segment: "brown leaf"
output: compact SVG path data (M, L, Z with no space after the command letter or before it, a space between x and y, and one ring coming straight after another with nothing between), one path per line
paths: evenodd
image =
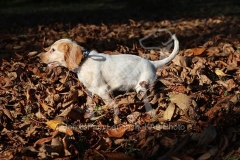
M36 147L38 145L42 145L47 142L50 142L58 133L57 129L56 131L54 131L52 136L47 138L42 138L38 140L34 143L33 147Z
M36 133L38 131L36 130L37 126L35 125L31 125L27 128L26 133L26 137L30 137L35 134L33 133Z
M217 147L213 147L209 149L208 150L208 151L199 157L198 158L198 159L203 160L208 160L212 158L210 157L212 157L216 154L217 150Z
M173 115L175 110L175 106L174 103L170 103L164 113L163 118L163 119L167 121L171 121L171 119Z
M38 52L36 51L31 51L33 52L29 52L28 55L29 57L33 57L33 56L37 55Z
M115 141L114 139L114 144L119 145L129 140L125 139L116 139Z
M78 36L75 38L75 42L76 41L79 43L85 43L85 39L82 37Z
M182 56L178 55L176 55L174 59L172 61L174 64L180 66L184 68L187 67L187 57Z
M114 114L113 120L115 125L116 125L121 123L121 121L118 115L116 114Z
M37 66L31 65L27 65L29 71L33 72L34 74L38 76L42 76L42 74ZM43 73L43 75L44 75L44 74Z
M23 56L17 53L14 54L16 55L18 59L22 59L23 57ZM13 47L15 49L19 49L23 47L21 46L17 46Z
M222 135L221 138L219 146L218 151L216 154L215 159L220 159L222 154L228 146L229 144L228 138L224 135Z
M7 109L5 108L2 109L2 110L5 115L12 121L14 120L14 119L11 112Z
M37 113L35 115L37 118L42 119L46 119L46 117L41 113L40 108Z
M44 111L48 111L50 109L51 110L55 110L53 108L46 104L47 103L41 102L39 100L39 103L42 107L44 110Z
M121 105L124 104L122 105L130 104L135 102L134 95L135 97L135 93L131 94L129 94L119 95L119 96L115 98L117 103L117 105ZM119 99L121 100L118 100Z
M219 51L220 52L218 47L211 47L206 50L207 51L207 55L210 56L215 56L213 55L218 56L219 55Z
M174 159L189 160L193 160L195 159L189 156L184 153L176 151L171 151L167 153L167 154L170 159Z
M191 48L193 49L189 49L185 51L185 54L188 56L194 55L195 56L201 56L199 55L204 56L203 54L206 52L203 52L207 49L205 48Z
M122 125L116 128L107 130L106 129L105 134L106 132L109 137L120 138L124 135L126 131L131 130L132 130L133 125L132 124L128 124L126 125Z
M154 54L148 54L145 56L147 56L149 60L155 61L159 60L158 56Z
M130 114L127 116L127 118L128 122L133 124L134 123L135 123L138 118L139 118L140 114L139 112L134 112Z
M204 84L209 84L207 85L212 84L212 81L205 75L200 75L199 84L200 85L202 86Z
M171 89L173 91L183 93L187 93L185 92L189 90L184 86L182 84L181 86L171 85L166 86Z
M177 138L173 138L165 136L163 137L162 137L160 141L161 145L166 146L164 147L170 148L174 147L177 143L178 142Z
M105 152L103 155L109 159L114 160L124 160L122 159L127 160L134 160L134 159L124 153L120 152Z
M171 102L176 104L178 107L184 111L188 110L188 109L191 104L191 98L185 94L181 93L170 93L169 95Z
M220 112L228 114L232 109L234 105L238 100L238 96L240 95L230 96L232 95L225 97L224 97L218 100L218 102L211 108L206 112L205 113L206 117L207 115L209 119L214 119L218 118L218 115ZM219 117L223 119L225 117L221 117L221 116Z
M73 136L73 132L71 128L65 125L58 125L56 128L56 130L62 133L65 133L66 135Z
M10 79L11 80L15 80L17 77L17 73L15 72L11 72L7 73L7 74Z
M217 134L215 127L214 127L211 125L210 125L201 133L192 133L191 136L191 140L194 141L198 141L198 145L207 145L215 139Z
M230 79L226 81L220 81L220 80L215 82L217 82L217 83L223 86L228 90L226 91L231 91L233 89L237 86L234 81L233 79Z
M121 160L123 159L126 160L124 159L128 160L132 160L134 159L125 154L121 152L104 152L102 151L100 152L94 149L90 149L86 151L84 155L83 160L87 160L100 159L98 160L102 159Z
M57 116L61 117L64 117L68 115L72 110L73 109L73 105L72 105L68 107L61 112L62 113ZM78 114L80 114L79 112ZM73 112L72 113L73 115Z
M18 140L19 141L24 145L28 142L26 141L22 138L22 137L17 134L15 136Z

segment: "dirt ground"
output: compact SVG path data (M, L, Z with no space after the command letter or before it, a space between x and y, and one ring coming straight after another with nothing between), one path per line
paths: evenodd
M144 159L174 159L189 160L196 159L203 160L212 159L235 160L240 159L240 94L239 90L240 70L239 66L240 58L240 2L233 0L226 1L218 0L194 0L168 1L158 0L128 1L104 0L100 1L74 0L49 1L43 0L36 2L28 0L16 0L7 2L2 0L0 4L0 128L0 159ZM111 108L107 108L99 96L90 97L86 89L77 78L76 74L62 67L58 67L51 69L40 63L38 55L47 47L57 40L63 38L68 38L74 40L80 45L90 50L94 49L107 54L134 54L152 60L158 60L167 55L172 49L162 45L168 38L166 34L158 33L158 38L151 37L146 44L152 46L160 45L162 49L146 49L140 45L139 40L156 30L166 28L178 37L180 45L180 51L173 61L167 65L157 70L158 77L155 84L147 92L147 98L143 99L140 95L133 91L121 93L114 93L113 97L120 109L119 119L115 119ZM144 107L147 99L155 113L155 117L151 117ZM89 108L95 112L92 118L88 113ZM87 99L92 100L90 105Z

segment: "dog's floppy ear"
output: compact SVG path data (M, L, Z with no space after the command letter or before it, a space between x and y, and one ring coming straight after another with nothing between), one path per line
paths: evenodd
M81 47L76 44L72 43L64 43L66 42L62 43L59 47L59 50L64 52L64 58L66 63L66 67L70 70L72 70L76 69L79 65L83 58L83 55Z

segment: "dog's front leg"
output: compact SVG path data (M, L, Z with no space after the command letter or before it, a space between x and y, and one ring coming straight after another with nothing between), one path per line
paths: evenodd
M106 93L100 96L104 102L108 109L109 107L112 108L113 108L114 114L114 124L118 124L122 122L121 121L119 117L118 118L119 113L119 109L117 104L115 103L114 99L113 99L109 96L110 95Z
M114 99L113 99L108 95L110 94L105 94L100 96L104 102L107 107L113 107L114 111L114 114L117 115L119 114L119 110L118 106L115 102Z
M85 118L90 118L90 119L94 117L94 110L93 105L94 107L93 97L92 93L89 91L87 91L87 96L86 107L86 111L84 115Z

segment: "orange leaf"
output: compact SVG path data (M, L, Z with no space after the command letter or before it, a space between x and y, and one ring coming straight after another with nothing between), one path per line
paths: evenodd
M127 125L123 125L117 128L107 130L106 133L107 133L109 137L121 138L127 130L131 130L133 126L134 125L129 124Z
M191 55L198 56L203 54L206 49L207 48L191 48L193 49L189 49L185 51L186 56L187 55Z

